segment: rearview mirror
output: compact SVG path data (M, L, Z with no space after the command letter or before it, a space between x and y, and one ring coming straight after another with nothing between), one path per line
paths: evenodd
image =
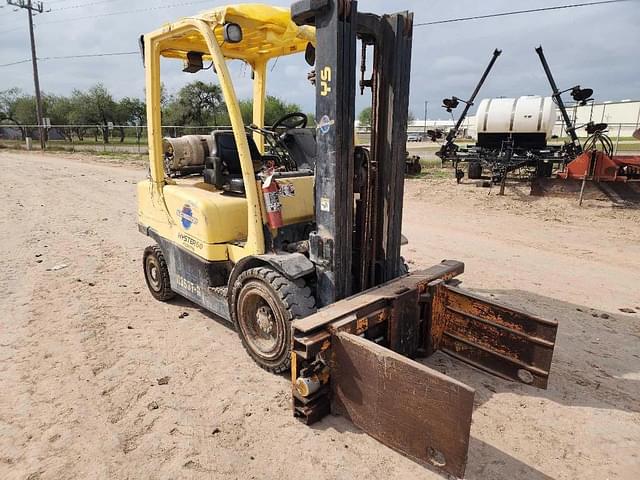
M316 57L316 50L312 43L309 42L306 47L305 54L305 60L308 64L310 66L314 66Z
M183 72L190 73L195 73L203 69L203 53L194 51L189 51L185 60L184 65Z
M230 43L238 43L242 41L243 35L241 27L236 23L226 23L224 26L224 30L223 37L225 42Z

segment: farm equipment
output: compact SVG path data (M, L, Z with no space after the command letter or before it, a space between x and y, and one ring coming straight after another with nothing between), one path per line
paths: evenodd
M541 45L536 50L552 89L552 97L546 97L530 95L517 98L490 98L481 100L476 113L476 144L462 149L454 143L456 133L470 106L468 102L463 113L438 154L445 160L451 160L455 167L456 178L459 183L465 174L457 165L464 162L468 164L467 174L469 179L478 179L482 177L483 170L489 172L493 183L500 183L502 194L507 175L517 170L525 170L533 178L551 177L555 166L563 166L581 154L583 150L576 132L577 127L572 122L562 99L562 94L570 91L574 101L583 104L590 101L593 90L576 86L563 91L558 90L543 52ZM552 138L554 125L556 120L556 106L560 111L570 140L562 145L553 145L547 143ZM496 56L494 51L494 57L484 73L472 96L473 100L492 66ZM443 100L445 108L450 111L458 105L457 97Z
M595 123L591 121L584 125L576 127L570 118L561 96L563 92L559 91L545 57L541 46L536 49L553 92L553 98L561 113L570 141L561 147L564 157L563 168L557 175L557 179L581 181L579 199L579 204L582 205L587 181L599 182L630 182L640 180L640 156L614 155L614 146L607 134L608 125L604 123ZM603 185L601 188L614 202L624 204L625 200L637 196L633 189L618 189L619 193ZM571 95L577 104L584 105L591 101L592 90L575 86L565 91L571 91ZM581 144L576 133L577 128L585 128L588 138ZM543 190L550 185L542 186L543 181L534 187L537 190Z
M452 111L457 108L461 100L465 105L463 111L456 122L454 126L448 133L443 144L440 149L436 154L444 162L448 160L452 161L457 182L459 183L463 177L463 173L458 167L461 158L458 154L459 146L455 144L455 140L462 124L474 102L476 97L499 56L501 55L502 51L495 48L491 59L475 88L469 100L463 100L455 96L443 99L443 108L453 116ZM435 138L434 134L431 138Z
M367 433L413 459L462 477L465 470L475 390L414 360L439 350L489 373L535 387L546 388L558 324L462 290L453 278L463 272L464 264L450 259L427 269L409 273L400 254L413 14L405 12L382 16L358 12L355 0L306 0L295 2L289 10L254 3L221 7L177 21L142 37L145 68L151 178L138 184L138 229L157 243L144 251L143 262L146 281L153 296L165 302L177 293L230 322L251 358L270 372L291 372L293 414L309 425L332 411L342 413ZM188 72L199 71L209 60L220 84L233 129L177 139L162 140L160 110L160 57L182 59ZM290 54L301 54L315 68L309 76L315 80L316 126L308 129L306 115L293 112L269 127L263 124L268 61ZM363 55L372 50L373 66L370 79L362 71L361 89L370 89L373 115L370 148L354 147L356 41L362 42ZM241 60L251 68L253 81L253 124L244 125L227 61Z

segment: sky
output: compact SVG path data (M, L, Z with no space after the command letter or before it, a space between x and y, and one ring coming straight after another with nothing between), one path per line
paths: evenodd
M418 27L414 29L412 52L410 110L416 118L424 118L424 102L428 102L428 119L445 119L450 117L441 106L441 99L452 95L468 99L496 47L503 51L478 97L509 97L532 94L549 95L550 89L534 48L542 44L558 86L563 89L578 85L593 88L595 100L640 99L640 0L622 3L569 9L505 17ZM111 52L137 51L139 35L156 29L164 23L234 1L144 0L44 0L45 8L52 10L35 17L38 57L44 57ZM68 94L75 89L85 89L101 81L117 98L128 96L144 96L144 74L139 55L127 56L39 61L41 90L48 93ZM448 1L438 0L362 0L357 4L360 11L387 13L404 10L414 11L414 23L524 9L575 3L570 0L492 0L481 2L469 0ZM307 112L314 112L314 92L305 77L309 69L301 55L280 59L269 67L268 93L299 104ZM4 6L0 10L0 64L30 59L27 12ZM180 62L164 61L162 67L162 78L170 94L192 80L217 81L211 70L193 75L182 73ZM30 62L0 68L0 91L15 86L29 93L34 92ZM251 93L249 69L236 64L232 69L238 96L246 99ZM368 104L369 98L357 96L356 111ZM290 1L272 0L265 3L289 7ZM137 12L137 10L175 5L177 6ZM95 18L79 18L103 15Z

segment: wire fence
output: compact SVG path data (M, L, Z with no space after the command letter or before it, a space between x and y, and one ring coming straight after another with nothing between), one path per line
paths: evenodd
M112 153L131 153L146 154L148 150L147 126L125 125L110 125L49 125L43 127L46 141L46 148L50 150L107 152ZM17 148L28 148L28 144L32 144L34 148L39 148L39 125L0 125L0 145ZM162 127L162 137L177 137L189 134L209 134L215 130L232 130L231 126L222 125L194 126L167 125Z
M52 125L44 127L47 149L51 150L146 154L148 150L147 126L125 125L110 125ZM28 148L29 143L34 148L39 148L39 125L0 125L0 146L15 148ZM639 127L634 123L609 123L608 134L614 145L614 152L627 151L640 152L640 141L632 137L632 132ZM188 134L206 135L216 130L231 130L232 126L224 125L190 126L178 125L164 125L162 129L162 137L177 137ZM414 125L409 126L408 141L410 145L415 145L411 142L424 142L423 148L437 148L444 139L441 138L434 142L425 134L425 128ZM355 129L355 144L368 144L371 131L369 127L359 126ZM566 140L567 135L562 124L558 123L554 128L554 134L549 143L558 143ZM469 126L460 130L459 141L473 141L475 130ZM451 125L434 121L434 125L427 123L427 130L440 129L446 134ZM576 132L584 139L587 135L582 128ZM28 143L27 138L32 140Z

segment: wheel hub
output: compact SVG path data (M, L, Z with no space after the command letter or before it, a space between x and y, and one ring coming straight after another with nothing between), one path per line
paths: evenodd
M266 306L262 306L257 309L256 315L256 322L261 331L266 334L271 334L274 325L274 321L273 314L270 309Z
M157 269L155 265L151 265L149 271L151 279L155 282L157 282L158 278L157 277Z

